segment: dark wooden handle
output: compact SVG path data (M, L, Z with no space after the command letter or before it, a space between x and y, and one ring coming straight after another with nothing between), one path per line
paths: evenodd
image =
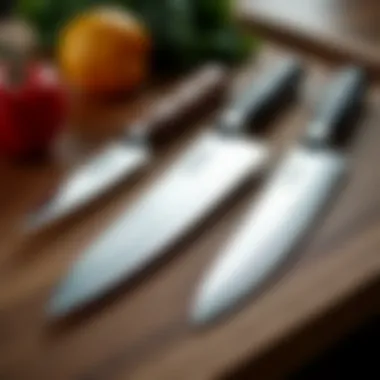
M315 115L307 132L306 140L310 144L314 146L337 144L347 140L352 135L353 129L358 125L358 115L360 115L363 105L364 98L368 88L368 81L365 71L357 67L350 67L340 71L327 87L326 92L321 95L321 100L319 104L316 108Z
M303 77L303 68L301 62L295 58L287 58L260 76L246 86L246 88L231 105L222 116L220 121L223 131L241 132L253 124L254 125L263 118L268 119L272 115L280 112L286 104L285 100L292 98L293 99L298 90L301 81Z
M198 118L202 116L223 99L226 93L228 81L227 70L222 66L218 64L208 64L190 75L189 77L179 83L168 95L163 95L163 100L158 100L158 104L144 117L137 122L137 127L142 127L150 137L152 137L171 132L175 129L181 130L184 125L194 121Z

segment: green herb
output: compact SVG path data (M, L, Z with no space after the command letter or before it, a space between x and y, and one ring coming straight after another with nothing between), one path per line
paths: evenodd
M257 42L240 31L233 18L232 5L232 0L116 0L112 1L102 0L18 0L18 10L19 14L34 24L39 30L44 47L51 49L54 45L60 28L71 18L77 14L95 5L104 4L113 4L122 6L135 12L146 23L154 38L155 56L156 67L161 70L180 70L193 66L210 59L219 59L229 63L238 62L248 55Z

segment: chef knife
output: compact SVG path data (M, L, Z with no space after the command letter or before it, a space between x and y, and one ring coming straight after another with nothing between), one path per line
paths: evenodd
M265 145L258 141L249 141L242 132L248 127L248 121L266 119L265 114L279 111L279 106L294 95L302 73L299 63L292 58L281 63L248 88L247 92L237 98L221 117L215 128L198 137L182 156L130 209L80 257L56 291L49 306L50 313L56 316L61 316L103 295L114 286L134 275L159 256L204 217L210 213L230 194L235 190L248 178L256 174L262 169L268 153Z
M264 187L261 194L250 210L225 250L221 253L216 262L206 274L197 293L191 314L191 321L196 324L204 324L213 320L232 309L239 302L260 286L286 258L302 237L346 173L347 163L343 148L353 130L362 106L367 84L364 72L357 68L349 68L342 72L331 84L316 110L314 119L307 130L306 135L299 145L290 151Z
M35 212L28 216L26 223L27 229L33 231L68 215L89 203L143 167L151 161L151 154L149 140L159 134L171 130L185 122L189 121L194 113L199 114L208 110L215 100L222 97L227 83L227 72L223 67L217 64L209 64L191 75L159 102L147 116L138 121L132 126L128 128L127 136L120 141L112 144L79 168L67 176L66 180L62 183L53 197L42 207Z

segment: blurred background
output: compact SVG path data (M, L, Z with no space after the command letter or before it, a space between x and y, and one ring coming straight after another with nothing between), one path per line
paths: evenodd
M75 0L0 0L0 178L0 360L0 380L227 379L265 379L378 378L379 298L380 273L379 250L380 173L375 168L379 158L380 3L376 0ZM304 136L325 88L343 67L354 65L366 72L370 87L352 144L333 151L349 155L350 175L344 189L301 244L296 246L288 263L268 279L268 286L256 290L224 319L202 329L189 323L189 306L204 272L226 245L261 188L259 181L250 178L214 210L207 210L184 232L155 262L104 292L68 315L55 319L48 313L56 295L76 296L83 284L102 282L104 273L120 273L112 257L125 257L123 244L135 232L139 248L153 236L160 247L166 219L173 215L172 230L177 228L187 210L197 209L199 179L189 181L189 190L179 187L172 195L160 200L135 228L126 228L105 243L101 239L121 224L114 226L167 171L207 129L215 133L232 119L229 110L244 109L242 101L262 72L290 58L301 62L303 76L291 75L290 97L287 91L283 104L268 109L262 123L247 112L244 125L236 136L229 130L214 144L185 162L185 169L195 173L215 150L216 161L224 164L226 175L201 177L222 186L237 155L226 156L226 147L215 149L233 137L242 142L242 153L249 142L256 142L273 154L268 161L268 176L288 152L305 141ZM88 248L102 251L102 264L85 272L90 278L71 272ZM183 205L175 200L193 194Z

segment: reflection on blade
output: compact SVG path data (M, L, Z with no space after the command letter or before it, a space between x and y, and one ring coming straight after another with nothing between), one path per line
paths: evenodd
M211 211L246 179L262 168L267 156L267 150L261 145L237 138L225 137L216 133L207 133L195 142L181 159L163 177L159 183L154 186L105 233L81 257L57 291L50 305L50 312L56 315L61 315L104 294L107 290L120 282L128 279L172 244L201 218Z
M82 166L68 177L67 181L61 185L58 193L48 202L46 206L39 210L36 214L32 214L27 221L26 228L30 230L37 229L43 225L47 224L56 220L63 216L70 214L82 204L90 201L123 180L148 162L150 154L147 148L139 144L135 146L123 144L115 144L104 151L88 163Z
M192 314L192 321L197 324L206 323L216 318L229 309L259 286L283 261L297 242L304 234L333 188L341 178L345 168L345 161L343 157L330 151L311 150L300 148L289 156L281 166L267 186L263 190L262 196L248 213L247 217L232 242L221 255L216 264L207 275L198 293Z

